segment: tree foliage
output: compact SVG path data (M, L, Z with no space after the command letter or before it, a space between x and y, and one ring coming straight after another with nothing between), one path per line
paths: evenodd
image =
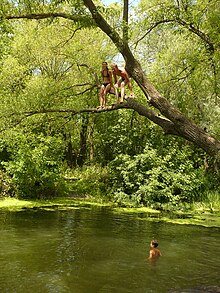
M154 83L157 84L161 92L176 106L199 125L208 129L214 134L219 135L219 130L216 124L216 116L219 110L219 86L217 80L219 80L219 25L215 26L210 26L210 19L216 22L218 18L216 13L219 5L216 1L211 1L211 4L205 1L192 3L187 1L181 2L168 1L162 3L158 1L151 1L146 3L142 1L137 11L140 15L141 20L135 34L135 44L137 53ZM147 47L147 51L143 49Z
M191 150L188 146L182 147L181 152L178 148L178 145L173 144L172 147L168 147L166 152L162 155L160 150L154 148L148 143L142 153L134 156L124 155L119 155L110 164L113 184L112 188L114 192L114 200L120 204L127 204L131 203L137 205L144 204L158 207L158 204L169 203L176 205L181 202L189 202L196 201L205 184L204 177L201 181L201 175L203 172L201 165L196 167L194 166L195 162L191 160Z
M190 197L196 199L207 183L203 160L208 160L209 170L213 173L212 163L218 159L220 143L212 134L219 137L219 35L218 1L174 1L142 0L129 13L128 28L123 20L123 6L116 3L105 7L100 0L94 3L89 0L50 1L36 0L10 1L4 0L0 7L1 58L0 63L0 97L1 119L0 126L4 147L2 151L2 165L14 180L18 193L28 196L55 192L61 180L60 175L68 166L73 167L94 163L111 166L112 189L117 199L134 198L136 203L189 201ZM119 52L123 55L127 70L133 78L133 84L136 100L128 98L126 104L110 107L115 101L114 95L108 95L108 108L102 111L97 110L100 81L100 64L105 60L110 63L120 57ZM182 137L200 147L215 159L211 159L180 139L163 137L157 124L163 129L164 133ZM15 129L14 145L5 138L11 129ZM9 158L4 152L7 148L11 149ZM24 137L20 140L19 131Z

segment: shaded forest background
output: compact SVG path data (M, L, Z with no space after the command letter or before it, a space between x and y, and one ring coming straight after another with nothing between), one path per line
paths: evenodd
M164 205L175 206L186 203L207 202L211 207L219 205L219 175L213 158L184 139L174 136L164 135L161 128L132 109L120 109L110 112L76 113L82 109L96 108L99 103L100 70L102 61L115 62L121 66L125 66L123 59L110 39L86 17L89 13L81 1L4 1L0 5L0 103L1 115L0 125L1 195L6 196L16 196L24 198L46 198L68 194L81 195L89 195L115 202L121 205L160 207ZM129 12L128 41L133 54L139 61L149 79L170 102L195 123L219 139L220 138L219 103L220 32L219 5L218 0L204 1L148 1L142 0L138 3L129 4ZM98 9L105 19L123 36L123 3L116 3L105 6L97 0ZM42 19L5 19L10 15L44 15L50 12L71 15L69 19L62 17L46 17ZM136 83L131 81L137 101L148 106L146 98ZM106 104L110 105L116 101L114 95L108 95Z

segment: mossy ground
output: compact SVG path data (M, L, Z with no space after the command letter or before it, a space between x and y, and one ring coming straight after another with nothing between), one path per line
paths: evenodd
M199 225L209 227L220 227L220 211L218 210L213 211L199 208L189 211L166 211L166 212L146 207L134 208L117 207L110 203L96 202L89 198L76 199L72 198L59 198L51 200L23 200L12 198L5 198L0 201L0 210L18 211L28 209L45 209L49 210L57 208L58 209L75 209L83 207L89 208L95 206L107 206L111 208L114 213L131 213L136 215L138 219L142 220L151 221L160 221L178 224L184 224Z
M17 211L25 209L34 209L39 208L43 209L54 208L67 208L85 206L104 206L109 204L106 204L97 202L93 202L89 200L83 199L62 198L58 198L49 200L24 200L13 198L5 198L1 200L0 201L0 209L3 209L13 211Z

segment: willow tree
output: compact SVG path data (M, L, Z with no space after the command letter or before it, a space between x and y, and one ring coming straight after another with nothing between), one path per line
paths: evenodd
M126 103L107 108L103 110L89 109L83 109L79 110L71 109L62 109L63 112L68 111L74 113L110 111L120 109L132 109L151 120L162 128L165 134L180 136L191 142L202 149L210 155L215 158L216 162L220 165L220 141L204 129L197 125L176 107L164 96L158 91L155 85L151 83L140 63L136 58L133 50L129 43L129 26L127 14L128 2L124 1L124 10L123 21L119 24L114 25L108 15L108 8L105 8L102 3L96 3L91 0L73 1L32 1L26 0L17 2L4 0L2 8L2 20L25 19L44 19L65 18L70 20L83 26L97 26L110 38L118 50L123 56L126 63L126 68L129 74L135 81L146 98L146 103L139 103L138 99L127 98ZM175 28L180 27L200 40L200 41L207 49L213 62L213 68L214 74L213 79L217 80L218 74L218 69L214 62L218 63L219 53L219 39L215 36L219 29L219 23L217 13L219 3L217 0L205 1L174 1L170 0L163 3L157 0L151 0L151 9L144 11L142 21L149 19L148 26L145 33L140 37L139 42L143 39L148 37L149 33L156 27L160 26L163 30L162 24L171 24ZM51 109L44 109L43 112L54 112L58 110L49 108ZM66 9L63 5L68 2L68 9ZM217 85L216 87L216 95L218 95ZM214 25L214 29L211 30L212 25ZM28 114L35 114L35 112Z

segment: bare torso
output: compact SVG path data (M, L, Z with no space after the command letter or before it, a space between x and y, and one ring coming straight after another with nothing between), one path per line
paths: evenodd
M160 250L156 248L152 248L150 251L149 259L156 259L161 256L161 254Z
M117 76L118 76L122 78L124 80L125 80L126 83L129 82L129 78L127 72L123 69L121 70L117 68L116 67L113 71L114 79L115 77L115 83L117 79L116 75Z
M112 82L112 74L110 70L105 70L101 71L103 82L103 84L107 84Z

